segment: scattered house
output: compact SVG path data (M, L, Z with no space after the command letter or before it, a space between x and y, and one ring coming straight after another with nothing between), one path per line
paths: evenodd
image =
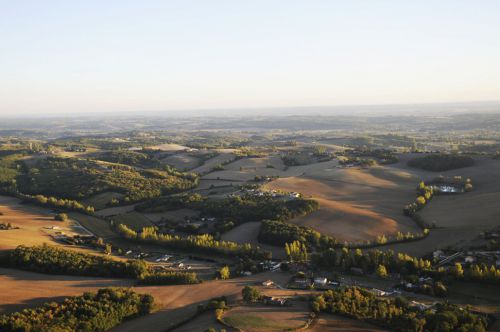
M166 254L156 259L156 262L165 262L169 260L169 259L173 257L173 256Z
M385 291L374 288L372 289L371 290L371 291L374 295L379 296L383 296L387 295L387 291L386 293Z
M433 278L429 277L420 277L419 280L420 283L431 283L433 282Z
M306 278L298 278L294 279L294 282L300 285L308 285L309 283L308 279Z
M472 256L466 256L464 259L464 263L474 263L476 260L476 258Z
M441 250L437 250L433 252L433 257L435 260L439 260L440 259L444 256L444 252Z
M262 285L266 287L270 287L274 285L274 282L271 280L267 280L263 282Z
M416 307L418 310L423 311L424 311L433 307L435 305L433 304L427 304L415 301L411 301L409 305L411 307Z
M265 304L269 305L284 306L288 304L288 300L285 298L276 297L268 296L264 296L262 300Z
M317 277L315 278L314 279L314 286L317 287L322 287L326 286L328 282L327 278L323 277Z
M281 262L277 262L268 260L269 261L260 262L259 264L265 272L266 271L274 271L280 268L281 266Z

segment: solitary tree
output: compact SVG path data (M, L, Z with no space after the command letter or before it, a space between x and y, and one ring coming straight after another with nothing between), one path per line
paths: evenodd
M218 271L219 277L220 279L225 280L230 278L230 271L228 266L224 266Z
M242 291L242 294L244 301L249 302L256 302L260 299L261 295L259 291L254 287L249 286L245 286Z
M464 271L462 266L459 262L455 263L455 264L453 272L456 277L462 277L464 275Z
M65 213L59 213L54 216L54 217L55 220L60 221L66 221L68 219L68 215Z
M382 278L386 278L388 275L387 271L385 266L381 264L379 264L376 270L376 274L380 277Z

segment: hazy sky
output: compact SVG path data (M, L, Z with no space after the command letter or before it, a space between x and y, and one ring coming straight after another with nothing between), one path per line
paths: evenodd
M357 1L311 0L250 0L148 1L102 0L96 1L0 0L0 113L42 112L129 111L201 108L256 107L431 102L447 101L500 100L500 1L445 1L361 0Z

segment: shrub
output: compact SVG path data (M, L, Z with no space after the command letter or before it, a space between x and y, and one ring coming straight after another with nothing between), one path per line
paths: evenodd
M68 220L68 215L65 213L59 213L54 216L54 218L55 220L60 221L64 221Z
M247 302L257 302L261 297L261 295L257 288L250 286L245 286L242 291L243 300Z

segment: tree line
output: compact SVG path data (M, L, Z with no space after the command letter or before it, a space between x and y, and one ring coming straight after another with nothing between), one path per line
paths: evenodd
M68 198L75 200L85 198L107 191L115 191L125 195L120 203L130 203L174 193L193 188L198 185L198 178L195 174L178 172L170 167L165 167L161 169L135 169L129 166L117 165L105 165L96 161L71 158L49 157L37 161L36 165L30 166L24 164L24 173L18 176L16 184L20 192L34 195L39 194Z
M3 256L1 263L3 265L41 273L54 274L60 274L84 276L112 277L117 278L137 278L149 272L147 264L143 261L139 260L119 261L106 257L94 255L86 253L78 252L44 244L44 245L29 247L21 245Z
M151 313L154 307L154 298L147 294L139 294L127 289L119 288L106 288L99 290L95 293L85 293L80 296L68 297L61 303L47 303L40 307L4 315L0 315L0 330L6 332L54 331L106 331L120 324L125 320Z
M439 303L431 310L422 310L411 306L406 299L400 297L396 298L378 298L367 290L355 286L334 291L330 290L314 298L312 302L312 307L315 312L325 312L343 315L375 324L396 331L430 331L453 332L485 331L488 326L487 318L481 315L475 314L466 309L447 303Z
M243 256L259 260L271 259L271 253L258 248L254 248L249 244L245 244L241 245L234 242L217 240L211 234L193 235L185 237L175 235L160 233L153 227L145 227L139 232L134 231L123 224L119 224L116 229L119 235L130 240L146 243L152 243L174 249L198 252L205 254L215 254L228 256L232 257L237 256Z
M157 285L186 284L192 284L200 282L195 272L170 271L166 272L155 272L144 260L134 260L120 261L105 257L65 249L44 244L45 245L30 247L24 246L20 246L0 257L0 265L12 267L41 273L104 277L123 278L127 278L136 279L138 284L153 284Z
M423 156L414 158L409 160L408 163L409 166L435 172L440 172L455 169L472 166L474 165L474 159L468 156L459 155L455 154L431 154Z
M143 285L167 285L190 284L196 284L201 282L198 278L196 273L192 272L185 272L169 271L161 272L149 273L139 276L138 280L138 284Z

